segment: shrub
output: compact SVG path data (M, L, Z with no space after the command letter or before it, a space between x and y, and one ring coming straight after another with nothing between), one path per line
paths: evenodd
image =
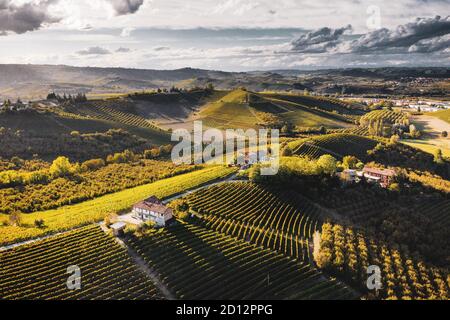
M81 166L84 172L85 171L91 171L96 170L105 166L105 161L102 159L93 159L91 160L90 160L83 162Z

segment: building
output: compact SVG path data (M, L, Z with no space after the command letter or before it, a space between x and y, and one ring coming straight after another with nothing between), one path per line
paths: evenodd
M173 218L173 210L164 205L161 200L154 196L153 196L134 205L132 210L134 218L144 221L151 221L155 222L159 226L166 226L167 222Z
M345 169L344 171L339 174L339 176L344 182L349 183L354 183L359 182L359 177L358 179L357 171L352 169Z
M389 186L392 182L396 175L396 171L389 169L381 169L368 167L364 167L363 172L365 178L370 182L374 182L378 183L383 187L385 188Z
M110 224L110 229L111 229L115 237L116 236L120 236L124 234L124 230L126 226L126 223L122 222L117 222L111 225Z

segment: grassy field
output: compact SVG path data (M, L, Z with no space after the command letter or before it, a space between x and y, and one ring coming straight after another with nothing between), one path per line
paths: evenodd
M422 140L404 140L403 143L412 147L419 149L423 151L434 155L436 151L436 150L441 149L443 156L448 157L450 157L450 148L443 144L439 145L436 145L436 141Z
M441 136L443 131L450 133L450 114L450 110L443 110L445 111L434 112L413 116L411 120L418 130L422 132L421 140L407 140L401 141L406 144L432 154L438 149L441 149L444 156L450 157L450 138Z
M445 110L434 112L427 113L427 115L431 116L436 117L444 121L445 121L450 124L450 109L447 109Z
M37 212L22 216L22 226L14 226L4 225L8 220L8 215L0 215L0 221L6 222L0 228L0 244L8 244L65 230L102 220L107 214L122 212L130 209L133 204L151 195L155 195L161 198L165 198L204 184L210 181L227 176L232 173L235 169L218 166L214 166L205 169L174 177L107 195L77 204L52 210ZM36 228L33 222L37 219L43 219L46 226L45 228Z

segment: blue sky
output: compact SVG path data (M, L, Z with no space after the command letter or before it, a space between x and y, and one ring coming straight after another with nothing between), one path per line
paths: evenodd
M165 69L192 67L233 71L284 69L312 69L319 68L397 66L450 66L450 19L447 15L450 10L450 0L406 0L388 1L344 0L332 2L323 0L308 1L296 0L224 0L220 1L200 0L193 1L163 0L0 0L0 63L66 64L80 66L123 67Z

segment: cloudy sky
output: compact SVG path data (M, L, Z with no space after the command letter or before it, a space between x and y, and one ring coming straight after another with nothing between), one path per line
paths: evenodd
M102 66L165 69L188 67L238 71L281 69L301 69L353 67L400 66L450 66L450 0L342 0L338 1L320 0L146 0L0 0L0 63L66 64L80 66Z

